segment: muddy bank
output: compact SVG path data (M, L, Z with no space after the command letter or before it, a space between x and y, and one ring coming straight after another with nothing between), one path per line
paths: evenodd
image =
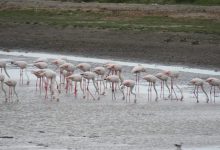
M216 68L220 67L220 60L219 62L220 54L220 36L218 35L205 34L185 33L152 32L140 31L122 31L81 28L68 28L52 27L37 25L23 25L11 26L1 25L0 32L0 47L8 49L14 48L23 49L27 49L31 51L37 51L57 53L67 53L79 55L102 58L113 58L134 61L151 62L169 64L177 64L202 67L212 67Z

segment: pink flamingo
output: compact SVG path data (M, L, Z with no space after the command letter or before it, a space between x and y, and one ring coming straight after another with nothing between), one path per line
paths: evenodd
M87 79L87 88L86 89L89 95L90 94L92 97L94 101L95 99L95 98L91 92L90 93L89 87L89 83L91 79L92 81L97 93L98 93L98 99L97 97L98 101L100 99L99 94L99 90L97 84L95 80L96 74L95 73L90 71L85 71L87 72L83 72L81 75L83 76L83 78ZM85 96L84 97L85 99Z
M148 88L148 102L151 97L152 89L152 85L156 94L155 102L156 101L158 100L158 94L156 88L155 84L156 85L157 78L153 75L149 74L143 77L143 79L147 81L149 83Z
M108 64L107 68L109 71L107 74L108 77L112 71L112 75L117 75L118 76L120 81L120 84L121 86L123 81L124 80L122 76L122 66L118 64L110 64L112 63ZM115 89L116 91L116 87L115 85ZM119 87L119 84L117 84L118 85ZM113 86L113 83L112 84ZM119 88L120 90L120 87Z
M190 82L191 84L195 86L194 91L193 92L197 100L197 103L199 103L198 92L199 87L201 87L201 88L203 92L206 96L207 100L206 102L207 102L208 104L209 100L208 96L205 90L204 91L204 87L203 87L205 82L203 82L205 81L199 78L193 78Z
M81 84L80 85L81 90L84 96L84 91L82 85L82 75L78 74L73 74L65 78L68 80L74 81L75 83L74 94L76 98L77 95L77 83Z
M48 86L49 85L52 98L53 99L57 99L55 100L59 101L59 94L58 94L59 92L57 91L58 85L56 81L56 74L53 70L49 69L42 69L40 75L41 76L46 77L46 79L48 80L44 81L46 94L45 93L45 98L49 97L47 96Z
M73 74L76 68L76 67L72 64L71 63L64 63L64 64L60 65L60 70L62 75L63 74L63 70L66 70L70 76L70 74ZM64 83L60 83L60 84L65 84L65 80L64 80ZM60 76L60 81L61 81L61 76ZM68 83L67 83L67 86L68 86ZM65 79L65 78L64 79ZM68 87L67 88L68 88Z
M132 74L135 74L136 80L135 79L136 83L136 84L138 88L138 94L139 92L139 86L140 76L142 72L146 72L145 66L144 68L143 66L139 64L138 66L133 67L133 69L131 71Z
M65 70L63 70L62 73L64 77L64 78L66 81L66 85L65 90L66 88L66 93L68 93L69 89L69 84L72 88L72 82L68 82L70 81L66 78L74 73L70 72L69 72Z
M136 95L133 91L134 87L136 82L133 80L124 80L121 86L122 91L123 95L123 101L125 98L124 89L123 91L124 87L127 87L126 101L127 103L127 97L129 94L129 103L130 101L130 94L133 94L135 96L134 103L136 103Z
M48 67L48 63L46 62L37 62L33 64L35 65L34 66L38 68L39 69L46 69Z
M12 93L13 91L16 96L18 102L19 100L18 95L16 91L15 92L15 88L17 83L16 81L12 79L8 79L8 80L4 82L9 88L9 102L12 98Z
M2 74L0 74L0 76L1 88L4 93L5 97L5 101L7 102L7 97L6 90L4 88L4 82L5 76Z
M63 69L59 67L62 65L68 62L65 61L67 60L59 59L54 59L51 63L56 66L56 67L55 71L56 70L59 68L60 84L62 81L62 73Z
M218 87L220 90L220 79L215 78L211 77L213 78L209 78L205 81L208 82L211 87L210 92L210 99L212 100L211 96L212 98L211 94L212 96L212 87L214 87L214 103L215 101L215 96L216 92L215 87Z
M176 93L174 89L174 84L178 90L179 90L181 95L180 100L181 102L183 99L183 94L181 89L175 82L176 78L177 80L180 74L178 71L173 71L167 70L169 71L164 71L163 73L168 76L170 77L171 81L171 90L170 94L171 100L173 99L172 94L173 93L174 93L177 100L178 100L177 94Z
M115 91L116 93L116 86L119 84L120 80L119 76L115 75L110 75L106 77L105 80L112 83L112 87L111 85L112 89L112 100L116 100Z
M20 81L22 84L23 86L23 72L25 68L25 74L27 78L27 84L28 86L30 82L29 77L27 73L27 65L28 65L26 61L12 61L11 64L15 64L14 65L20 68Z
M6 69L6 61L2 59L0 59L0 64L1 72L2 74L2 70L3 68L5 73L8 77L9 79L10 77Z
M33 70L32 73L33 74L37 77L36 84L36 90L37 92L37 88L39 85L40 95L41 93L41 89L43 86L42 79L43 81L43 76L41 74L43 71L40 69L36 70ZM38 80L39 80L39 84L38 84Z
M168 85L168 82L167 82L169 78L168 76L163 73L157 73L155 76L159 79L161 80L161 89L160 98L163 93L163 100L164 98L164 86L165 84L167 88L169 92L168 98L169 96L170 98L170 89Z
M91 69L91 65L87 63L81 63L77 65L76 68L80 69L82 72L90 71Z
M82 72L90 71L91 69L91 65L87 63L81 63L77 65L76 68L77 68ZM84 78L82 82L83 82L83 88L85 92L86 86L86 82Z
M54 65L58 68L59 66L64 64L67 63L66 60L60 59L54 59L54 61L53 59L51 63Z
M104 82L104 78L106 71L104 67L96 67L95 69L94 67L94 72L97 74L99 79L97 80L101 82L98 82L99 90L100 88L100 94L101 92L103 96L105 93L106 87ZM101 86L103 83L103 93L102 90L102 86Z

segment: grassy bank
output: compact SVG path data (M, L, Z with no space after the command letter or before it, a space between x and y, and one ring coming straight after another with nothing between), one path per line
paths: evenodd
M179 18L174 18L163 16L148 16L144 15L124 14L120 14L113 12L100 12L80 11L82 10L75 11L41 10L28 9L24 10L0 10L0 25L11 25L30 24L46 26L54 26L63 28L67 27L71 28L78 27L83 28L81 27L94 28L108 29L125 30L133 30L158 31L181 32L190 32L209 33L220 34L220 21L218 20L205 19Z
M205 5L220 5L220 0L55 0L58 1L62 1L79 2L92 2L109 3L132 3L147 4L151 4L155 3L160 4L188 4Z

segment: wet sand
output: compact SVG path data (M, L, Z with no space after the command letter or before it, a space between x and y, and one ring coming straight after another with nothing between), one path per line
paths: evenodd
M24 149L56 149L60 150L79 149L114 149L126 150L130 149L159 150L168 150L175 149L173 144L183 142L183 147L187 150L208 150L219 149L220 138L219 127L220 113L219 108L220 104L219 100L219 93L216 99L216 104L212 103L207 104L204 97L201 92L201 100L198 105L192 93L193 87L187 85L190 78L197 77L205 78L209 75L202 74L182 72L178 82L183 90L184 94L184 102L177 101L163 100L160 98L158 102L147 100L147 87L144 83L141 87L140 93L137 98L137 104L133 104L133 96L130 103L123 101L121 93L118 91L116 95L117 100L111 101L111 90L109 89L106 96L102 96L99 101L88 100L82 99L82 93L79 92L78 98L74 98L73 93L66 94L63 91L60 96L60 102L53 101L44 99L44 94L41 95L35 91L35 80L34 76L30 76L31 82L30 86L18 84L17 89L19 94L20 102L15 102L5 103L3 97L0 97L1 101L0 109L1 111L0 120L1 136L7 136L13 138L1 138L0 143L0 149L4 150L13 149L23 150ZM4 58L18 60L25 60L30 63L37 58L26 57L21 55L14 56L1 54L0 58ZM8 69L11 76L19 80L19 70L9 65ZM123 74L126 78L135 79L130 73L132 66L123 66ZM148 69L148 72L153 74L162 70ZM102 64L93 62L92 67L99 66ZM80 62L74 61L69 61L75 65ZM157 90L161 89L158 81ZM28 72L35 68L29 67ZM208 90L208 84L205 89Z

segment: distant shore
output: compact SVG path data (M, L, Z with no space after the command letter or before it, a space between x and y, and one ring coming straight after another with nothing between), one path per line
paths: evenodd
M125 30L89 27L86 26L82 27L63 26L45 25L45 23L33 22L27 22L22 23L19 19L15 24L12 20L8 20L3 17L0 17L0 47L9 50L12 48L19 48L26 49L30 51L38 51L56 53L66 53L91 57L105 58L108 59L113 58L134 61L151 62L169 64L178 64L191 66L220 68L220 34L211 33L179 32L172 32L172 30L164 31L160 27L158 31L150 31L150 29L142 30L139 29ZM165 9L170 11L166 12L172 12L171 8L180 12L176 17L184 18L181 14L185 9L192 13L186 13L186 15L190 14L197 18L201 15L208 17L212 17L215 22L219 22L220 11L219 6L184 6L184 5L177 9L176 6L156 6L132 4L127 5L101 4L68 3L54 2L44 2L40 0L36 1L29 1L26 3L22 0L9 1L0 2L1 10L10 9L16 9L20 7L33 9L33 6L40 7L47 7L60 10L66 9L71 11L73 8L80 9L90 9L95 8L102 9L104 12L107 8L111 9L120 8L119 10L128 9L134 10L137 7L151 13L151 15ZM169 13L161 13L164 15L173 15ZM218 25L215 30L218 31Z

